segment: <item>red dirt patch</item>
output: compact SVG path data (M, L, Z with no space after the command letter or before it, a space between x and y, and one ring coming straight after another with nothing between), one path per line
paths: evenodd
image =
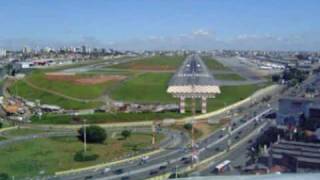
M69 81L76 84L86 85L90 85L99 84L111 81L118 81L126 79L126 76L118 75L105 75L93 76L89 76L85 77L73 74L63 73L46 73L46 79L50 80L59 81Z

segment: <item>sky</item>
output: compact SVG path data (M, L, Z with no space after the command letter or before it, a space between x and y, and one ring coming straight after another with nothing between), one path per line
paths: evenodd
M10 49L21 48L25 46L34 47L56 47L85 45L90 46L133 50L150 49L150 50L191 49L205 50L210 49L247 49L270 50L307 50L316 51L320 50L320 9L320 0L121 0L30 0L11 0L9 1L0 1L0 47Z

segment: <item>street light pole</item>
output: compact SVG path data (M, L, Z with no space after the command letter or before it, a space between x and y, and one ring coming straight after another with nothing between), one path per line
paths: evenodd
M196 96L195 91L195 70L194 68L196 67L191 67L192 69L192 127L191 131L192 137L192 154L191 159L192 163L191 166L193 167L194 165L196 149L195 148L194 131L195 131L194 128L195 119L196 109L195 104L196 106L195 102L196 104L195 100Z
M88 151L87 150L86 139L86 126L85 122L86 124L86 119L84 119L84 121L82 122L84 122L83 126L84 130L84 152Z
M175 179L179 178L178 177L178 173L177 170L178 166L176 164L175 169Z
M156 136L155 138L156 134L156 130L155 123L156 125L155 121L153 121L152 128L152 145L155 146Z

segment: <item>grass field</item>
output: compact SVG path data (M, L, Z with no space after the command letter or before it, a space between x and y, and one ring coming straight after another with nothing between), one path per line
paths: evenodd
M47 174L52 174L57 171L59 171L84 167L100 163L109 162L135 151L135 147L143 148L149 146L150 147L152 134L147 133L133 133L132 136L125 140L119 140L117 137L113 139L109 138L104 144L88 144L88 150L93 153L100 156L97 160L86 162L76 162L73 158L75 153L83 149L83 143L81 142L75 137L44 138L27 141L20 143L7 146L0 149L0 172L8 174L17 178L33 177L39 175L40 170ZM158 141L164 137L160 135L157 140Z
M6 140L8 138L1 136L0 137L0 141ZM0 172L1 172L1 171L0 170Z
M209 70L231 70L226 66L225 66L216 60L212 58L207 56L202 56L204 57L201 57L204 62L207 66Z
M264 85L260 84L262 85L251 85L231 86L223 86L221 87L221 91L222 93L216 96L217 97L213 99L209 99L208 104L208 111L213 111L224 107L228 105L230 105L236 102L244 99L252 94L259 89L264 87Z
M202 122L200 123L196 123L194 127L195 130L194 137L196 140L201 138L206 137L210 134L223 126L224 125L220 123L218 124L209 124L206 122ZM184 125L180 124L176 124L174 125L169 127L173 129L174 129L188 133L190 137L192 136L191 131L184 128Z
M188 101L188 106L186 107L187 113L185 114L180 114L176 112L156 113L151 113L153 112L147 113L97 113L90 115L81 115L80 118L83 119L87 119L89 123L103 123L126 122L145 121L165 119L166 118L179 118L190 115L191 105L190 101ZM221 87L222 93L216 96L216 98L208 100L208 112L216 110L232 104L236 102L244 99L252 94L257 90L265 86L261 85L245 85L241 86L225 86ZM31 119L33 123L42 124L70 124L74 123L72 116L62 115L58 115L60 116L49 114L44 114L41 119L35 116ZM199 110L200 108L200 100L197 103Z
M104 93L108 86L112 86L115 82L113 81L109 81L105 83L90 85L86 84L78 84L72 83L68 81L54 80L50 80L46 78L45 72L39 71L33 71L30 75L26 77L26 81L27 81L33 84L38 87L40 87L44 89L48 89L65 95L77 98L86 99L91 99L96 98L100 96ZM90 76L88 75L77 75L83 77Z
M85 109L94 108L99 106L103 103L99 102L81 102L64 98L44 91L31 87L23 81L20 80L10 87L9 92L10 90L11 94L17 95L29 100L34 101L38 99L40 100L42 104L50 104L57 105L64 108L69 109Z
M124 63L116 65L110 66L111 68L130 69L138 69L157 70L174 70L180 66L183 61L185 57L183 56L152 56L154 57L150 57L144 58L140 60L136 60L128 63Z
M176 112L155 113L149 112L151 113L97 113L89 115L79 115L80 119L86 119L88 123L104 123L125 122L147 121L154 120L158 120L168 118L177 118L182 117L188 115L187 113L183 115ZM45 114L39 119L36 115L31 118L32 123L41 124L67 124L82 123L80 122L74 122L72 116L65 115L61 115Z
M6 131L5 134L8 138L9 135L9 137L22 136L37 134L47 133L46 132L48 131L37 129L24 128L20 128L18 129L14 129Z
M114 99L118 100L135 102L139 102L143 103L143 102L166 103L171 103L176 101L170 94L166 93L167 85L173 74L171 73L145 73L133 77L129 79L112 90L110 95Z
M166 93L167 84L170 79L172 75L171 73L145 73L132 78L120 85L112 91L111 96L115 99L127 101L138 102L149 102L170 103L174 103L178 100ZM240 86L222 86L221 89L222 93L218 95L214 100L215 101L225 100L227 103L235 99L240 100L238 99L244 98L248 96L258 89L259 89L259 85L242 85Z
M228 80L237 81L241 81L246 80L246 79L237 74L233 73L228 73L226 74L215 74L214 77L218 80Z

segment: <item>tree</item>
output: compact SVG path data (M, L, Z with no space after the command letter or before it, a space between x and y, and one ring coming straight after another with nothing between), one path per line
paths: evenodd
M0 124L0 130L3 126L3 123L1 121Z
M315 93L316 92L316 88L313 86L308 86L306 89L306 93Z
M98 126L93 125L91 126L86 127L86 141L89 143L102 143L106 140L107 136L106 130ZM83 141L84 141L84 129L83 127L78 130L79 135L79 139Z
M130 135L131 137L131 131L127 130L123 130L121 133L121 135L122 135L124 139L127 139Z
M0 173L0 180L9 180L10 178L8 174L4 173Z
M280 75L276 74L272 75L272 81L274 82L278 82L280 79Z
M187 130L191 130L192 128L192 124L190 123L188 123L184 125L184 128Z

